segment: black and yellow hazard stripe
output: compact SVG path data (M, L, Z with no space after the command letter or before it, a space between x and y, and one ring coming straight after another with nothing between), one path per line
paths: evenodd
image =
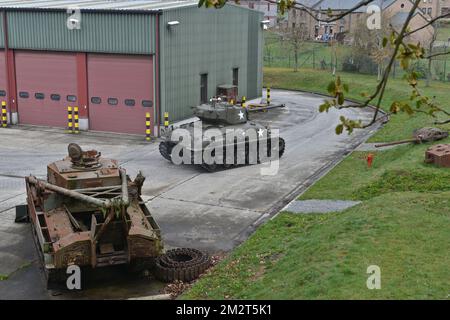
M67 128L66 132L69 133L73 133L73 121L72 110L73 110L71 106L68 106L67 109L68 113L67 114L68 121Z
M75 134L79 134L79 109L76 105L74 108L74 132Z
M166 112L164 114L164 127L167 129L169 126L169 114L170 113Z
M146 115L146 140L149 141L151 140L151 118L150 112L147 112Z
M6 128L8 124L7 123L7 115L6 102L4 101L2 101L1 106L1 113L2 111L1 117L1 121L2 127Z
M246 108L246 98L247 97L243 96L241 102L242 108Z
M270 105L271 101L270 87L267 87L267 104Z

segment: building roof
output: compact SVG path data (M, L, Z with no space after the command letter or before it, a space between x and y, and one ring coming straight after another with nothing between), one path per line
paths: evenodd
M22 1L0 0L0 9L21 10L64 10L77 8L84 11L137 11L150 12L190 6L197 6L199 0L77 0L32 0Z

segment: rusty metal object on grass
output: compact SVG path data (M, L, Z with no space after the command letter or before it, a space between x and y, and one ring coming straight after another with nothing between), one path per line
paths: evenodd
M450 168L450 144L438 144L433 146L432 146L427 149L425 155L425 162L427 163L434 164L440 167L445 167Z
M421 144L419 143L431 142L440 140L444 139L448 137L448 132L437 128L429 127L418 129L413 132L413 138L411 139L404 140L387 143L381 144L377 144L374 146L378 148L383 147L401 144L412 143Z

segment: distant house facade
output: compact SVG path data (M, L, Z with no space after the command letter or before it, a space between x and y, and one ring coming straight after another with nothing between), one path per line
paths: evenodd
M313 15L317 18L327 19L329 11L335 16L345 12L356 6L361 0L297 0L298 5L308 8L309 12L307 10L299 8L291 9L288 16L288 26L291 28L306 28L310 39L326 41L332 39L339 39L339 35L345 34L345 41L351 42L352 34L355 34L364 22L368 17L366 6L357 9L339 20L331 22L324 22L318 21L311 16ZM378 5L382 8L382 18L391 20L394 27L401 26L413 4L410 0L379 0L372 3ZM414 29L427 23L432 16L423 13L428 12L429 4L441 2L450 2L450 0L423 0L423 7L416 12L410 24L411 28ZM434 28L430 26L411 36L411 40L420 42L425 45L430 41L434 32ZM437 12L440 7L439 3L436 7L432 7L430 13Z
M424 15L430 18L434 18L442 14L446 14L450 13L450 0L422 0L419 5L420 10L421 10Z
M277 23L277 15L278 11L277 4L273 3L263 0L242 0L238 3L242 6L245 6L251 9L257 10L261 12L263 12L265 21L266 20L270 20L269 26L275 26Z

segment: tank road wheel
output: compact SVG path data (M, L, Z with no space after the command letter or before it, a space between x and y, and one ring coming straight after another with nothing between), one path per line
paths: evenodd
M199 277L210 265L210 259L208 255L196 249L182 248L170 250L156 259L155 276L162 281L167 282L172 282L178 280L178 281L189 282Z
M202 168L209 172L214 172L219 169L219 165L215 163L211 164L206 164L204 161L201 165ZM211 154L213 158L215 155L215 151L213 150ZM203 154L203 159L205 158Z
M208 164L204 163L200 166L207 171L212 173L213 172L217 171L218 167L218 165L214 163L215 164Z
M171 155L174 144L171 142L164 141L159 144L159 149L160 153L163 157L169 161L171 161Z

